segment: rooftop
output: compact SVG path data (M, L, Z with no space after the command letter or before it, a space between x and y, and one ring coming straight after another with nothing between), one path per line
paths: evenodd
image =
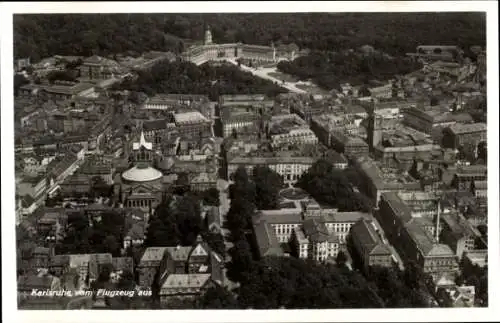
M172 259L176 261L187 261L190 253L193 248L189 246L177 246L175 247L167 247L166 250Z
M261 256L266 256L273 255L280 256L284 254L278 242L275 232L271 227L271 225L265 221L260 221L256 223L254 221L254 230L257 243L259 250Z
M326 242L324 241L336 242L337 240L334 234L330 235L328 230L324 222L319 219L315 218L311 218L303 221L303 230L305 234L311 241L318 242Z
M310 157L288 157L290 156L282 157L246 157L238 156L229 161L229 164L257 165L281 164L310 164L312 165L315 161L315 159Z
M150 120L146 121L143 123L143 127L144 131L148 132L149 131L159 130L163 130L167 128L167 123L168 123L167 119L159 119L155 120Z
M320 213L325 222L329 223L333 222L346 223L348 222L353 223L358 221L361 219L368 219L366 220L372 219L372 215L368 213L358 212L339 212L335 209L321 209Z
M175 123L178 125L189 124L207 122L209 121L204 115L197 111L189 111L191 112L178 113L174 114Z
M83 60L83 62L86 66L86 64L91 65L100 65L110 67L119 67L119 65L116 61L98 56L97 55L93 55L95 56L88 57Z
M141 263L145 262L154 261L161 261L163 258L167 249L167 247L150 247L145 250L145 251L141 258Z
M420 190L420 184L414 179L409 175L404 172L395 169L384 167L370 158L363 158L359 160L361 170L369 177L375 186L379 189L411 189Z
M302 223L302 215L300 209L283 209L281 210L261 210L259 214L253 218L253 223L258 223L264 221L270 224L294 223Z
M369 250L370 250L370 254L385 255L391 255L391 252L388 247L383 244L378 234L374 229L371 223L364 219L355 223L351 229L351 233Z
M161 288L161 289L176 288L201 288L210 280L211 274L170 274L165 281Z
M157 180L163 177L162 172L151 167L146 167L144 168L135 166L130 169L126 171L122 174L123 179L132 182L145 182Z
M485 132L487 131L487 127L486 123L480 123L462 124L458 123L458 124L451 125L449 128L451 132L457 135L462 134L466 134L478 132Z
M476 250L474 251L469 251L464 254L464 255L472 264L477 265L480 267L483 267L487 265L488 251L489 250Z

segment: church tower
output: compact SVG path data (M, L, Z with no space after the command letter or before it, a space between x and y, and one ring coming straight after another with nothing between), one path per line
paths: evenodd
M369 148L370 152L374 150L374 148L380 144L382 140L382 121L380 117L376 115L375 110L375 102L372 100L370 103L368 110L368 123L367 136Z
M212 35L209 24L207 26L205 31L204 40L204 45L208 45L212 44Z

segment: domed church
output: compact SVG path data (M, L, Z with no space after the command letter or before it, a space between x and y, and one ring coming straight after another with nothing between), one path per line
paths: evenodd
M139 208L148 213L157 206L161 201L164 186L163 181L164 177L162 172L152 167L153 161L155 154L152 143L145 140L144 133L141 131L139 142L133 142L131 154L135 165L121 174L121 178L117 176L115 184L120 193L121 200L125 207Z

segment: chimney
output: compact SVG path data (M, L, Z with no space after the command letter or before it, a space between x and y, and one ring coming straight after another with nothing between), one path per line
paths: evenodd
M437 205L438 209L437 210L436 229L435 231L436 243L439 243L439 228L440 224L441 208L441 200L438 200Z

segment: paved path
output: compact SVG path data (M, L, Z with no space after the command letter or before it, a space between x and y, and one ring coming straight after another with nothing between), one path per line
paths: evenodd
M282 87L287 89L292 92L305 94L307 91L296 87L294 83L287 82L283 83L281 80L269 75L269 73L277 73L277 67L269 68L261 68L257 69L246 66L242 64L238 66L242 70L250 72L254 75L259 77L265 79L278 83ZM227 61L235 65L239 64L233 59L227 59Z

